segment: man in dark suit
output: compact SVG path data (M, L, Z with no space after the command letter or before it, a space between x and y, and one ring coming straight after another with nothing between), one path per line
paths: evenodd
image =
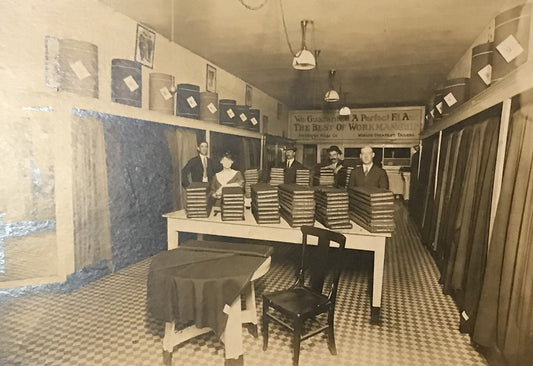
M306 168L299 162L295 160L296 147L292 146L288 146L285 150L285 154L286 160L284 166L284 184L296 184L296 170L305 170Z
M389 182L387 174L385 170L373 164L373 159L375 155L371 147L370 146L366 146L361 149L360 156L362 161L362 165L355 167L350 176L349 187L355 187L359 186L370 187L375 187L389 189Z
M189 186L191 181L194 182L203 182L210 183L214 175L217 171L217 166L211 159L207 157L208 149L208 144L206 141L202 141L197 145L198 156L195 157L189 160L182 170L182 174L181 178L183 187ZM190 174L190 180L188 179Z
M342 152L338 146L332 144L328 150L329 163L326 163L324 166L332 169L334 173L334 187L340 187L340 186L344 187L345 182L339 182L339 173L341 170L346 168L344 161L342 158Z

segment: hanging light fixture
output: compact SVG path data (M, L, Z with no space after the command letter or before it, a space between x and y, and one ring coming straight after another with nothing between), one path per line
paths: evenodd
M343 103L344 105L341 109L340 107L339 114L341 116L350 116L351 114L351 110L346 104L346 95L349 93L342 93L342 85L341 88L341 93L343 97Z
M334 90L333 81L336 73L337 72L333 69L329 71L329 89L325 95L324 100L331 103L339 101L340 98L338 92Z
M309 70L314 69L316 65L316 61L315 57L312 52L307 49L306 44L306 28L308 23L313 24L313 22L308 20L302 20L301 23L302 38L301 49L298 51L293 59L292 65L294 69L301 70Z

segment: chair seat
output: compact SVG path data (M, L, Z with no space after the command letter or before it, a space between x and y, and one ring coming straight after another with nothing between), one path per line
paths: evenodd
M272 307L286 314L296 315L301 316L307 314L316 314L320 310L324 309L324 305L328 304L329 300L325 295L317 293L312 290L305 287L296 287L287 290L265 294L264 295L271 303Z

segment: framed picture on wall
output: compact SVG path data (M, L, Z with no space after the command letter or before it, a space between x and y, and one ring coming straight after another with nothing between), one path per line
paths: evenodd
M216 68L211 65L207 64L206 73L206 91L212 92L216 92Z
M247 84L246 86L245 95L245 105L249 107L252 107L253 87Z
M136 44L135 55L135 60L143 65L153 69L154 54L155 48L155 38L156 34L152 31L141 24L137 24Z

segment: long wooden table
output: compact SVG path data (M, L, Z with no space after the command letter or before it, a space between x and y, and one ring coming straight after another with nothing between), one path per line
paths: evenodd
M245 210L245 221L222 221L220 215L203 218L187 218L184 209L163 215L167 220L167 228L168 250L178 247L179 232L185 232L252 239L301 244L302 236L300 229L291 227L282 219L280 224L257 224L250 210ZM346 248L369 251L374 253L371 310L371 323L378 324L380 319L381 302L383 281L386 238L392 235L388 233L371 233L352 222L354 228L347 230L336 230L346 236ZM316 222L314 226L324 228L320 223Z

